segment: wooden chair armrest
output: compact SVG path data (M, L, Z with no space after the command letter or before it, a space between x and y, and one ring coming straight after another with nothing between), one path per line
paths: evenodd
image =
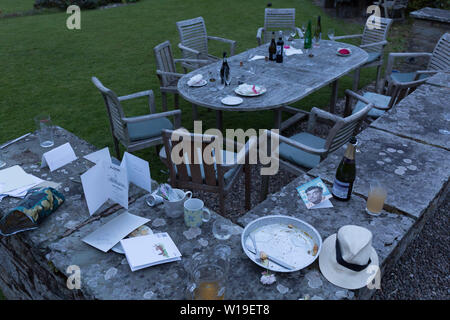
M173 76L180 78L185 75L183 74L177 73L164 71L158 70L156 70L156 72L158 75L162 75Z
M371 47L376 46L382 45L383 46L387 45L389 43L385 40L381 41L368 44L362 45L360 45L360 49L361 47L362 49Z
M136 98L147 96L153 96L153 91L151 90L146 90L148 91L144 91L131 94L124 96L118 97L119 101L124 101Z
M200 52L196 50L185 46L180 43L178 43L178 48L182 50L183 51L190 52L188 53L195 54L197 57L197 59L200 59L201 52Z
M353 34L355 35L350 35L336 36L332 39L334 40L348 39L357 38L362 38L363 35L361 34Z
M236 41L234 40L224 38L213 36L207 36L208 40L213 40L222 42L231 44L230 45L230 56L233 56L234 54L236 43Z
M185 62L190 63L196 63L205 65L211 63L211 61L202 59L174 59L174 62L177 63L181 63Z
M181 110L173 110L171 111L164 112L158 113L145 115L141 116L131 117L125 117L120 119L126 123L136 123L144 121L152 120L161 118L165 117L174 116L175 120L174 127L178 127L180 126L181 118Z
M327 152L324 148L319 149L311 147L291 139L273 132L269 130L265 130L266 133L268 137L271 136L276 137L278 138L280 143L283 142L298 149L312 154L321 155Z
M386 78L389 78L392 72L396 57L397 58L404 58L419 57L423 57L425 56L430 58L432 55L431 53L423 52L415 52L413 53L389 53L388 58L386 69Z

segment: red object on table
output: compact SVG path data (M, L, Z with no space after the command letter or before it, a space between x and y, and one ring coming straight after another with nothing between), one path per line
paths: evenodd
M342 50L341 48L338 52L341 54L347 55L351 53L350 52L348 49L343 48Z

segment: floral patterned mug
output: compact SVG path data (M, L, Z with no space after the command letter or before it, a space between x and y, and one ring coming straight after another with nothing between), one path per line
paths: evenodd
M201 200L196 198L192 198L185 201L184 206L184 219L186 226L191 227L199 227L203 222L207 222L211 219L211 214L209 210L204 207L204 202Z

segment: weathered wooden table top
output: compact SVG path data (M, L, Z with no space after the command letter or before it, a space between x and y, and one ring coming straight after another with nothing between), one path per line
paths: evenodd
M212 109L228 111L250 111L274 109L290 104L335 81L365 63L369 55L361 48L348 44L324 40L320 42L320 47L313 49L314 57L309 57L303 48L303 40L298 39L293 42L286 43L297 49L302 49L303 53L284 57L283 63L278 63L262 59L251 61L244 61L256 55L267 56L269 43L255 48L251 49L229 58L228 59L232 77L231 85L217 91L217 84L220 80L219 73L222 62L216 62L195 70L183 76L178 83L178 89L181 96L186 100L194 104ZM240 105L230 106L222 104L221 100L228 95L237 96L234 90L238 85L238 79L248 84L257 84L267 88L267 92L259 96L251 97L242 97L244 101ZM209 80L211 71L216 80L215 85L209 83L202 87L191 87L186 84L190 78L198 74L202 75L204 79ZM343 57L336 55L337 49L343 47L350 48L352 52L351 56ZM250 66L255 67L255 74L248 73ZM244 66L239 65L242 60Z

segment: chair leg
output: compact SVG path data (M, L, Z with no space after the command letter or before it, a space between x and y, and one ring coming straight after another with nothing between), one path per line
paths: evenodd
M113 137L113 141L116 154L118 160L121 160L120 154L120 150L119 143L117 138Z
M353 86L353 90L355 93L358 89L360 77L360 74L361 68L357 68L359 69L356 69L354 73Z
M224 192L222 189L220 193L219 191L219 198L220 214L223 216L225 216L225 197Z
M164 92L162 92L162 108L165 113L167 110L167 94Z
M179 94L174 94L174 101L175 109L179 109Z
M269 181L270 176L268 175L263 175L261 179L261 189L260 200L261 202L265 200L267 196L269 189L268 191Z
M250 210L251 206L251 201L250 197L251 193L251 167L249 164L245 164L247 165L244 165L245 179L245 206L246 210Z
M196 121L198 118L198 109L196 105L194 104L192 104L192 113L193 121Z
M377 72L375 88L375 92L380 93L381 90L380 90L379 86L381 74L381 66L380 64L377 68Z

